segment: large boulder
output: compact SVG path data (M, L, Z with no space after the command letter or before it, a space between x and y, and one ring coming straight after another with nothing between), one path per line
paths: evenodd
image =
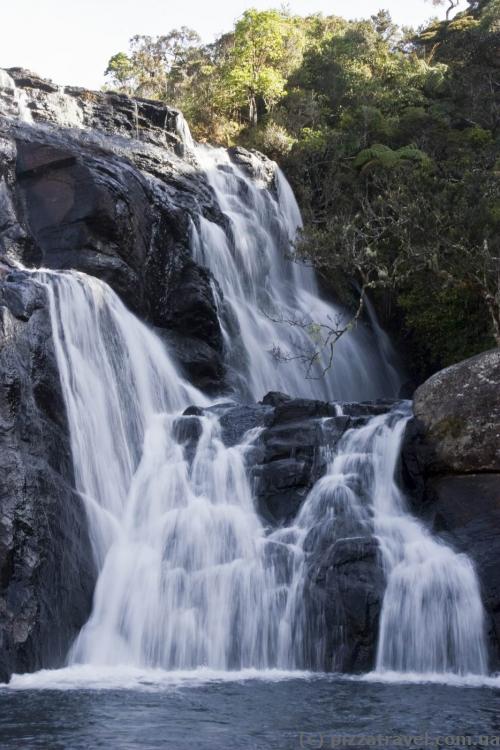
M72 642L89 615L95 579L95 570L82 499L75 491L68 428L51 334L51 327L45 290L26 276L2 267L0 271L0 681L7 680L12 672L21 672L63 665Z
M495 349L476 356L437 373L433 376L416 391L414 401L414 415L422 424L427 449L426 466L428 473L457 473L500 472L500 349Z

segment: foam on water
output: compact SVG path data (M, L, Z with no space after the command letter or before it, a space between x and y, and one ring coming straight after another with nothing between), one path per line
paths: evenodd
M487 687L495 689L500 689L500 675L488 675L471 673L461 674L449 672L405 672L389 671L387 670L382 672L375 671L359 676L344 676L345 679L374 683L402 685L408 684L411 685L441 684L453 687L461 687L478 688Z
M272 682L315 679L319 676L313 672L272 669L215 670L204 666L193 670L173 670L151 669L128 667L99 667L87 665L75 665L56 670L41 670L32 674L20 674L13 675L8 685L0 685L0 689L22 690L126 690L153 691L175 689L182 687L195 687L209 683L259 681Z

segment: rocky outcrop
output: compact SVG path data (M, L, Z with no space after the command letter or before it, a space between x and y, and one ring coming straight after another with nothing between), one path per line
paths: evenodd
M193 342L192 351L185 343L178 355L188 374L198 385L220 389L223 385L222 339L212 278L207 270L195 265L190 258L190 220L185 208L197 200L195 175L176 191L151 176L147 177L126 159L111 152L105 153L94 144L83 145L66 133L27 132L11 125L4 128L3 143L16 173L10 172L10 186L4 183L3 194L11 219L7 227L0 226L0 242L9 258L21 260L22 264L81 271L102 278L120 295L129 308L156 327L175 333L179 331ZM201 345L207 352L201 361L197 353Z
M184 144L182 134L183 117L179 111L160 102L131 97L113 92L98 92L70 86L63 87L41 78L30 71L20 68L12 68L7 71L0 71L0 102L5 113L14 116L21 116L24 120L45 124L57 124L62 127L92 130L115 136L119 135L129 138L139 138L148 143L160 146L168 145L176 149L180 155L184 155Z
M84 507L80 497L75 491L68 431L54 350L45 291L22 274L0 267L0 681L7 680L11 673L62 665L72 642L89 615L95 576Z
M111 92L92 92L69 87L62 89L23 69L0 70L0 255L28 266L78 270L105 280L135 313L158 330L192 383L209 392L220 392L232 387L226 367L221 320L230 331L238 328L224 305L221 292L210 271L192 260L192 236L202 215L223 225L227 221L221 214L213 191L189 147L189 138L181 112L157 102L135 99ZM248 173L271 185L275 174L275 165L265 158L241 149L232 149L231 158Z
M437 373L416 391L414 405L415 418L408 427L403 455L403 471L412 493L414 510L424 516L438 534L454 548L467 553L473 561L481 584L483 600L488 614L488 631L492 669L500 669L500 348L479 355Z

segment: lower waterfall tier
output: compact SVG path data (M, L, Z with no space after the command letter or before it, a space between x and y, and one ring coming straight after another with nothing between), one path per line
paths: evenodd
M484 674L487 670L485 623L478 583L470 561L435 539L423 524L411 517L398 485L397 468L409 410L407 402L354 405L291 399L282 393L270 393L261 404L249 407L209 400L184 381L158 339L130 314L107 285L81 274L41 273L32 278L46 289L50 303L52 333L68 416L77 489L84 499L98 572L92 612L69 654L70 663L179 669L206 667L214 669L276 668L348 671L383 670L428 673ZM294 486L294 474L301 462L303 478L294 502L285 510L272 491Z

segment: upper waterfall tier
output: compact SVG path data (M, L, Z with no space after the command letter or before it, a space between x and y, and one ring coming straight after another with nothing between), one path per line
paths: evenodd
M320 296L312 270L290 260L301 216L292 192L279 168L264 156L239 149L222 150L194 144L182 114L157 102L134 100L122 95L59 88L17 68L0 76L0 129L5 178L0 196L12 218L0 241L0 252L29 266L78 270L107 281L131 310L157 328L190 382L213 394L222 392L256 400L272 389L315 398L365 399L397 395L400 383L392 352L373 317L338 342L332 369L323 378L321 357L306 378L304 355L312 356L318 345L314 324L341 325L347 313Z

